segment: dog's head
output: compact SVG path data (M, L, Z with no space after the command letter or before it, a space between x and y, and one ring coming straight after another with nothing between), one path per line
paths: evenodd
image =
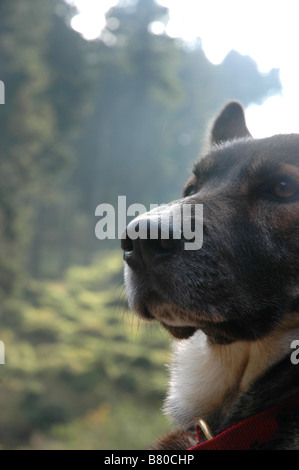
M176 338L188 338L198 329L202 330L215 342L223 344L243 339L252 340L263 337L285 318L299 310L299 134L277 135L269 138L257 139L252 138L246 126L243 110L239 103L232 102L225 107L215 121L211 131L211 149L195 163L192 176L186 184L181 199L140 216L129 224L126 235L122 241L125 265L125 280L130 307L141 317L148 320L157 320ZM197 230L202 234L202 245L193 244L197 249L190 249L190 237L186 237L183 228L185 208L189 209L187 220L195 243ZM142 223L147 228L146 236L136 238L129 235ZM168 225L168 234L163 227L164 220L171 221ZM150 223L158 235L151 238ZM173 219L182 220L179 228L174 224ZM204 210L197 211L197 206Z

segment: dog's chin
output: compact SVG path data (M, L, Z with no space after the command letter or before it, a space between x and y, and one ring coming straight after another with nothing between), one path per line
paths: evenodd
M188 325L188 318L181 318L186 316L186 312L175 305L163 303L154 303L148 304L130 305L131 309L138 315L138 317L146 321L153 322L157 322L173 337L180 340L189 338L198 330L198 326L194 322L193 317Z
M197 328L190 326L171 326L161 322L161 325L176 339L187 339L193 335L197 330Z

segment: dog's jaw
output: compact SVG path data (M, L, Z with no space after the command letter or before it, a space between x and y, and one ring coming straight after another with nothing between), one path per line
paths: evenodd
M124 274L127 298L129 307L137 316L143 320L151 322L155 321L160 323L171 335L174 339L189 339L196 331L201 330L211 333L210 340L224 344L230 343L233 339L222 332L221 327L223 320L215 311L212 315L206 313L199 308L196 313L182 308L170 301L165 301L155 291L151 291L146 297L144 293L148 288L147 282L142 282L142 276L138 276L126 263L124 266Z

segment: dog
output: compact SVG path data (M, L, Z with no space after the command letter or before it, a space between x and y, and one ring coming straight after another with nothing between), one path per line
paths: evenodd
M129 224L121 242L123 253L126 291L130 308L145 320L159 322L174 338L173 360L170 369L170 383L164 410L174 424L174 431L158 439L149 449L163 450L246 449L299 449L299 367L291 357L299 337L299 134L279 135L258 139L252 137L247 127L243 106L238 101L230 101L219 113L211 127L207 146L194 166L192 175L185 185L181 199L139 216ZM143 221L148 225L153 219L158 229L167 215L182 212L182 207L202 206L202 242L201 248L186 250L184 234L175 237L170 230L168 240L161 229L157 237L132 237L129 233ZM194 228L197 222L194 209L190 218Z

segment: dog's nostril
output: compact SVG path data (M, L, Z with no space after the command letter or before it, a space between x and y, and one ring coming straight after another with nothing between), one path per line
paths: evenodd
M121 247L123 251L123 259L132 267L138 267L140 264L144 266L151 263L156 260L173 256L183 249L183 240L180 238L174 238L172 227L169 227L168 233L162 231L160 224L154 226L153 232L151 232L150 219L144 219L141 226L139 222L133 221L129 224L126 231L123 235L121 242Z

